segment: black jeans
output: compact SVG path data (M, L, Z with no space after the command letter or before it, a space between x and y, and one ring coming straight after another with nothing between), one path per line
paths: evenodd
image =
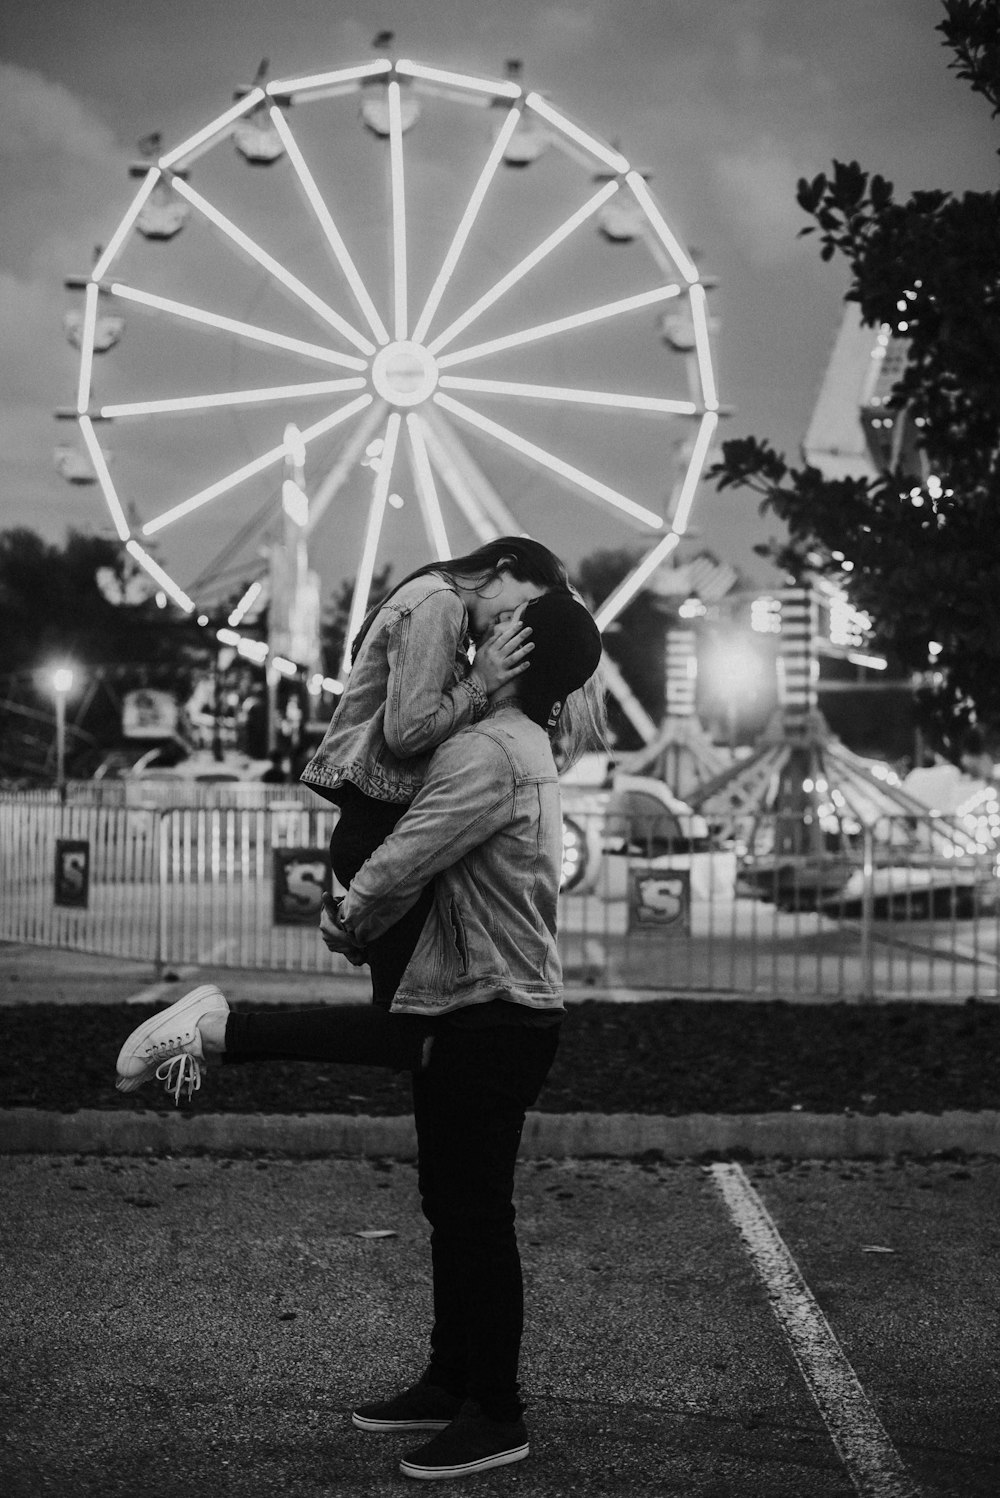
M411 1072L418 1147L418 1178L423 1214L431 1226L434 1320L426 1381L479 1401L488 1417L515 1420L524 1408L519 1396L518 1365L523 1323L523 1283L515 1230L514 1175L526 1110L535 1103L558 1048L559 1026L501 1024L475 1029L438 1019L388 1013L388 1007L422 929L433 893L427 890L419 919L412 912L370 947L374 1003L230 1015L226 1032L226 1062L289 1059L377 1066ZM336 875L345 885L406 809L360 799L330 844Z
M478 1401L491 1419L514 1420L520 1413L518 1366L523 1323L523 1283L515 1230L514 1173L526 1112L536 1100L556 1054L560 1026L498 1025L475 1029L419 1016L393 1015L374 1005L360 1004L307 1010L231 1013L226 1030L227 1063L269 1059L296 1059L387 1067L411 1072L418 1147L418 1180L423 1213L431 1227L434 1319L430 1361L424 1380ZM425 1041L433 1039L425 1064Z
M419 1154L419 1183L423 1212L431 1227L434 1317L427 1381L478 1401L487 1415L498 1420L516 1420L524 1407L519 1395L518 1368L523 1322L523 1282L515 1229L514 1174L526 1111L536 1100L556 1054L560 1026L505 1025L472 1030L440 1021L427 1069L413 1074L413 1095Z

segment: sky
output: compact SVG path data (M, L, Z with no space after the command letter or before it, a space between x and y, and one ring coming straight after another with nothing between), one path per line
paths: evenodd
M891 179L898 188L995 189L997 134L986 105L948 71L937 0L531 0L437 0L343 4L330 0L175 0L157 7L126 0L37 0L8 12L0 43L0 528L26 525L59 542L68 528L113 533L99 489L68 485L54 468L53 448L70 433L53 412L75 403L76 357L61 328L64 313L82 304L63 279L87 273L136 191L127 173L142 138L158 130L167 149L222 112L266 57L274 78L368 62L377 32L394 30L396 54L462 73L500 79L510 57L523 60L525 82L598 137L615 144L645 174L667 221L709 279L715 367L724 416L718 438L759 435L796 461L843 309L846 267L821 263L815 238L796 237L807 221L795 203L795 182L851 158ZM98 428L123 498L145 519L261 450L266 417L246 412L203 432L199 417L111 423ZM431 282L500 116L430 100L405 142L413 292ZM121 345L99 360L94 383L102 398L253 386L291 377L222 335L207 352L203 342L130 311ZM376 221L387 212L386 146L357 125L357 100L329 104L329 125L292 112L365 279L387 307L389 256ZM654 419L555 413L550 406L524 413L481 407L641 503L662 506L673 449ZM454 288L456 314L593 191L586 172L551 150L540 163L499 183L493 219L469 245ZM687 367L660 339L655 308L638 319L523 361L520 376L592 387L685 393ZM625 515L554 490L550 477L468 438L468 446L515 516L573 563L597 547L649 545ZM184 301L273 326L275 291L257 267L236 267L189 228L167 246L136 241L120 272ZM611 247L593 234L510 300L503 318L483 318L484 337L656 285L663 277L631 247ZM308 279L318 275L309 219L281 195L280 168L247 168L228 145L193 164L191 181ZM156 555L186 587L275 491L274 476L202 509L158 537ZM764 583L771 574L752 549L776 530L751 498L700 487L691 538ZM312 551L324 594L357 567L371 474L356 473L331 505ZM383 557L400 573L424 560L412 500L386 530ZM306 467L306 488L314 490L337 457L338 432ZM287 331L311 337L293 308Z

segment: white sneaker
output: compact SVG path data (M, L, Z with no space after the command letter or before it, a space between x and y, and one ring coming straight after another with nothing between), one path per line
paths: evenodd
M116 1087L123 1092L131 1092L153 1078L161 1081L178 1104L183 1089L188 1099L201 1087L201 1067L205 1059L198 1025L207 1015L228 1016L229 1006L223 994L215 985L202 985L136 1028L127 1039L118 1056Z

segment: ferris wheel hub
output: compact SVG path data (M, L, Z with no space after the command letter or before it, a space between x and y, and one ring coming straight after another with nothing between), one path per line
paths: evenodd
M371 378L376 391L384 400L398 407L410 407L420 404L432 394L438 379L438 363L425 347L412 341L403 340L390 343L378 351L371 368Z

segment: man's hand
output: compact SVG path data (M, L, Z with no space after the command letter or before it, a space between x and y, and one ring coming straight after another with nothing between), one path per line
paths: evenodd
M515 618L496 625L488 639L477 649L471 674L479 678L487 694L491 694L528 669L530 653L534 648L530 641L531 629Z
M367 962L366 949L358 945L344 927L340 919L340 899L335 900L329 893L323 895L319 927L322 940L328 949L345 957L354 967L363 965Z

